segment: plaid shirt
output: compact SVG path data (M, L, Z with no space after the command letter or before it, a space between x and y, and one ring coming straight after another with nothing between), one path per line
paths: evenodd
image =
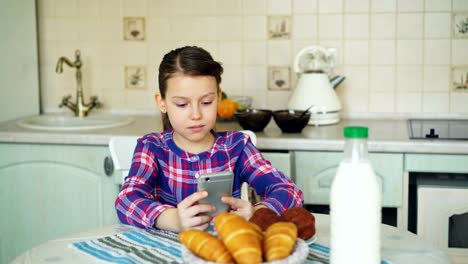
M215 143L208 151L197 154L188 153L177 146L173 139L173 131L170 130L159 134L153 133L138 139L129 173L115 202L117 214L122 223L148 228L152 228L155 220L165 209L172 208L188 196L197 191L197 178L199 174L230 170L234 172L233 191L233 197L240 197L241 184L246 181L263 199L261 203L281 214L286 209L303 205L303 194L288 177L273 167L269 161L265 159L251 141L248 135L238 131L218 132L211 131L215 137Z

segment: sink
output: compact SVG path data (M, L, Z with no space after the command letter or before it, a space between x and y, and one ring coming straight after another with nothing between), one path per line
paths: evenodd
M72 131L86 130L110 128L128 125L134 121L134 118L126 116L112 115L92 115L84 118L65 115L38 115L25 118L18 121L17 125L24 128L40 130Z

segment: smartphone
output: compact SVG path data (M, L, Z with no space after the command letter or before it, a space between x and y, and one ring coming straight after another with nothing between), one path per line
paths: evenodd
M198 191L206 190L208 192L208 196L200 201L200 203L208 204L212 204L216 207L216 211L209 214L209 215L214 216L221 212L229 210L229 206L221 202L221 197L226 196L232 196L232 192L233 178L234 177L233 172L229 171L221 171L223 172L218 172L206 174L201 174L198 179Z

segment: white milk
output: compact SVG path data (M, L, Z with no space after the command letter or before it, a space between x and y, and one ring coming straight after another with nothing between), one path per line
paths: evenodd
M381 196L381 189L377 178L374 173L369 161L365 158L357 161L342 161L340 164L332 184L331 193L330 215L331 217L331 250L330 263L335 264L355 263L364 264L377 264L381 262L380 249Z

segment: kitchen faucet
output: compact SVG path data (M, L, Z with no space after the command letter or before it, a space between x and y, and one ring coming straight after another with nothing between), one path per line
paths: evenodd
M93 107L100 108L101 104L98 100L97 96L90 97L91 103L85 104L83 96L82 78L82 74L81 69L82 63L80 57L81 54L79 50L75 50L75 56L76 58L74 62L72 62L67 58L62 56L59 59L56 66L56 73L63 73L63 64L64 62L69 66L76 69L77 93L76 91L76 102L74 103L70 101L72 95L67 95L62 98L62 103L58 106L61 107L66 106L74 112L75 116L82 117L86 117Z

